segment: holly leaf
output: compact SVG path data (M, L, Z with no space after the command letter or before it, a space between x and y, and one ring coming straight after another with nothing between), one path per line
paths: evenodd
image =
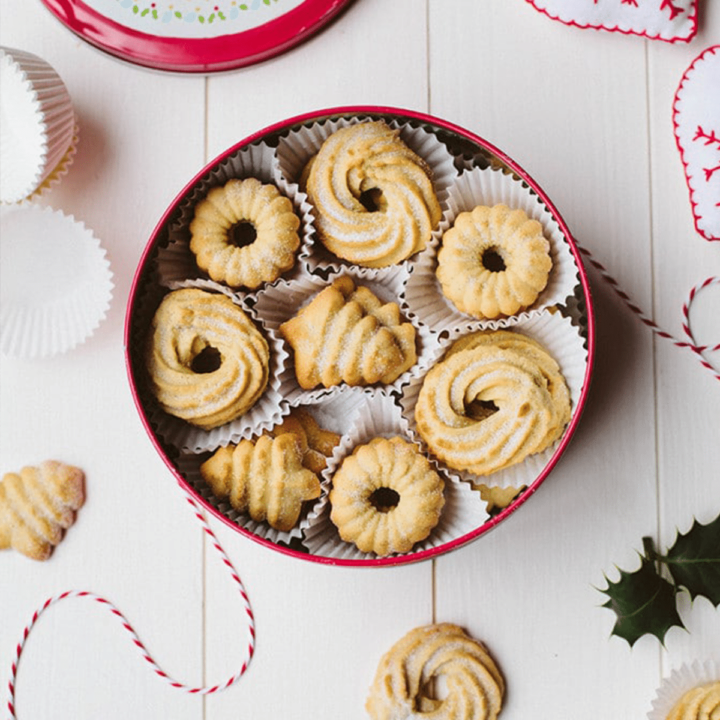
M653 634L663 643L665 635L672 626L684 627L677 610L675 598L676 588L657 573L654 562L641 555L641 567L632 573L621 570L619 582L612 582L606 578L607 588L600 591L609 596L609 600L602 606L614 611L618 619L610 633L626 640L631 647L641 637L646 634Z
M716 606L720 605L720 515L705 526L696 521L685 535L679 533L673 546L668 550L666 555L657 559L666 564L675 583L686 588L693 599L699 595L706 597Z

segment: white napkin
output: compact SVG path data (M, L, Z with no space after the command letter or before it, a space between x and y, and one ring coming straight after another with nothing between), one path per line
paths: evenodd
M697 31L697 0L526 0L538 10L555 20L578 27L600 29L638 35L651 39L658 39L672 42L690 40Z
M690 199L696 230L707 240L720 240L720 44L705 49L691 64L682 76L673 105L673 121L675 135L690 193Z

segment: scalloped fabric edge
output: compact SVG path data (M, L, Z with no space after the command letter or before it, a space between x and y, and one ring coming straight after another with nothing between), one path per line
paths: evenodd
M695 229L707 241L720 241L720 95L709 90L714 86L720 87L720 44L708 47L695 58L683 74L675 94L672 109L673 129L688 188Z
M525 0L534 8L551 19L573 27L608 31L640 36L650 40L660 40L671 43L680 42L689 42L696 35L698 28L697 0L659 0L660 4L658 8L642 8L639 4L648 0L620 0L621 4L609 9L607 0ZM633 19L631 15L636 9L639 17ZM653 22L648 22L653 13L657 14ZM604 2L606 9L599 5Z

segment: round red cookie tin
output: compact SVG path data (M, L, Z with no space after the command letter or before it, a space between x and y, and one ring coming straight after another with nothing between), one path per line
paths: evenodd
M351 0L199 0L188 9L168 0L41 0L54 16L79 37L103 51L128 62L157 70L190 73L206 73L236 69L266 60L298 45L329 23Z
M154 446L180 485L194 496L207 511L244 536L274 550L304 560L342 566L382 566L406 564L439 556L479 538L524 504L543 483L567 447L581 417L592 374L595 341L593 308L588 282L578 250L562 217L537 183L508 156L482 138L443 119L413 111L388 107L360 106L321 110L281 121L235 144L206 166L181 191L159 221L140 260L129 296L125 327L125 354L130 385L139 416ZM435 462L445 486L445 503L438 526L408 553L377 557L341 540L330 518L329 491L334 471L354 447L377 435L398 435L415 442L434 460L413 428L414 404L424 374L454 339L469 331L515 329L538 340L556 360L567 383L571 400L571 418L557 443L512 467L478 479ZM313 211L296 180L323 139L340 127L366 120L380 120L399 130L401 137L431 168L444 219L425 250L396 267L374 272L339 261L314 241ZM204 432L162 412L148 387L144 355L152 317L165 293L183 287L198 287L232 296L265 334L271 347L270 381L264 397L246 416L218 429ZM386 302L397 301L404 319L416 326L418 363L389 386L302 391L295 380L292 354L277 330L279 322L292 316L312 293L343 273L372 288ZM554 257L550 280L535 305L514 316L483 323L458 315L442 297L435 298L429 310L420 306L435 291L422 283L434 283L433 254L442 234L465 202L475 203L479 194L484 205L503 204L522 208L540 221ZM276 281L247 294L216 284L199 270L183 238L197 202L212 188L234 177L251 177L274 183L291 199L301 220L302 243L295 266ZM322 495L305 506L298 525L289 532L280 532L233 509L227 502L214 497L200 475L198 466L218 448L269 431L296 407L308 408L321 425L342 437L321 477ZM486 488L521 489L508 506L489 507Z

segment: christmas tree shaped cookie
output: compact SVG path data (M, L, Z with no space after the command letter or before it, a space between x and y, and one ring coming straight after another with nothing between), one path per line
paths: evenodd
M35 560L46 560L62 539L65 531L74 523L77 510L84 504L84 475L81 469L55 461L46 461L35 467L25 467L18 473L7 473L0 482L0 549L12 548Z
M277 437L261 436L255 441L243 439L238 444L220 448L200 466L200 473L218 499L229 501L233 508L239 512L247 513L257 522L267 521L271 527L281 531L289 531L298 521L304 501L319 497L321 491L320 482L316 474L303 466L303 452L297 437L292 433L283 433Z
M298 314L280 326L280 332L294 350L296 376L301 387L307 390L320 386L328 388L343 382L353 386L393 382L416 362L415 330L410 322L401 322L399 307L395 302L383 303L365 286L356 287L351 277L342 276L315 296Z

